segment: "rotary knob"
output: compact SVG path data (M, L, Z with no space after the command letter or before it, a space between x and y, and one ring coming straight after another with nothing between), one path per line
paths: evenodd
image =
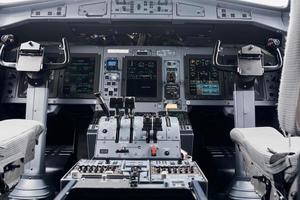
M119 76L116 74L112 74L110 78L112 82L113 81L118 81L119 80Z

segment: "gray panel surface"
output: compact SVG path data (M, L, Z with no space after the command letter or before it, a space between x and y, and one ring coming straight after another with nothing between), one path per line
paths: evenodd
M108 121L105 117L101 117L98 126L96 143L94 157L100 159L110 158L119 159L165 159L179 159L181 156L180 132L179 123L178 119L174 117L170 117L170 122L171 126L168 127L166 124L166 118L162 116L162 131L157 131L157 140L156 144L152 139L149 143L146 143L146 131L143 131L143 117L134 117L133 134L133 142L131 143L129 142L130 134L130 120L122 116L121 122L121 126L119 140L118 144L115 142L116 138L117 123L115 118L111 117ZM155 156L152 155L151 150L154 145L156 149L157 147L157 152ZM120 152L124 150L128 152ZM151 130L151 136L153 133Z
M204 100L186 100L185 93L185 74L184 57L189 54L200 55L206 55L208 56L212 54L212 48L206 47L184 47L134 46L114 46L110 47L90 46L71 46L71 53L78 55L99 55L101 58L101 63L98 63L97 67L98 74L96 80L99 80L98 87L107 103L109 102L109 98L112 97L120 96L122 86L121 82L122 76L123 58L126 56L139 56L142 51L142 55L147 54L147 56L158 56L162 58L162 81L163 85L162 90L162 102L136 102L136 109L140 112L155 112L164 111L164 105L167 103L176 103L178 106L178 110L187 111L187 106L199 105L203 106L206 105L233 106L233 101L229 98L233 94L226 94L232 91L225 91L226 99L214 100L210 99ZM258 106L272 106L276 105L278 88L278 84L280 79L279 73L266 73L262 85L262 92L265 93L264 98L257 100L255 104ZM18 97L17 95L22 88L18 88L20 79L16 72L8 71L4 83L4 94L2 100L5 103L25 103L27 99ZM76 98L78 99L55 98L53 95L58 94L57 88L62 88L55 85L55 91L50 91L50 95L49 104L82 104L95 105L97 101L93 98L87 99ZM176 76L176 80L175 84L179 85L178 98L172 99L166 96L167 76L167 69L174 68L178 69ZM106 69L105 64L107 60L112 58L118 60L118 70L114 70L110 71ZM108 86L107 82L112 82L111 78L115 74L117 74L116 84ZM228 50L228 55L234 55L235 51ZM175 63L177 65L169 65L168 62ZM60 86L61 81L54 81ZM109 91L113 91L112 95L109 95ZM231 82L226 82L223 84L231 84ZM110 79L104 79L107 75Z
M0 16L1 18L0 27L12 26L16 24L43 20L72 21L76 20L81 22L85 21L94 22L109 23L113 21L139 21L144 20L167 21L174 23L205 22L219 23L230 22L252 23L258 26L268 27L282 31L287 31L287 25L283 20L282 16L288 10L269 9L258 7L253 7L246 5L229 3L212 0L162 0L144 1L140 0L136 1L130 0L121 1L115 0L104 0L98 1L94 0L76 1L70 0L66 1L60 0L12 7L5 7L0 10ZM226 14L222 13L222 9L226 9Z

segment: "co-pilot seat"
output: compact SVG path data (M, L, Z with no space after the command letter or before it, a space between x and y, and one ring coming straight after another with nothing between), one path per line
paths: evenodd
M285 60L283 69L279 95L278 111L279 121L282 132L270 127L250 128L236 128L231 131L231 138L238 146L243 158L243 162L247 175L251 178L257 192L266 199L290 199L294 195L296 191L291 190L291 184L296 183L295 179L297 172L297 168L300 151L300 129L299 125L300 115L300 98L299 94L300 88L300 12L300 1L296 0L291 0L291 17L290 26L288 32L287 43L285 55Z
M34 149L40 135L44 130L44 126L40 123L36 121L28 120L15 119L9 120L0 121L0 173L2 178L0 187L1 193L5 192L16 184L22 171L24 164L30 161L34 158Z

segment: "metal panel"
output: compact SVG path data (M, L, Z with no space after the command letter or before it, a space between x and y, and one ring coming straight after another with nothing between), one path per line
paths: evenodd
M205 17L205 9L204 7L191 4L183 3L177 3L176 6L176 11L177 16L194 17Z
M82 16L91 17L103 16L107 14L107 2L105 1L101 1L103 2L87 4L81 5L79 6L78 15Z

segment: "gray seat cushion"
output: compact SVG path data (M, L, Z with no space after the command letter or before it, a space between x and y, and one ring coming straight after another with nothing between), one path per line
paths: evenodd
M230 134L232 139L239 147L243 155L244 159L250 159L247 163L251 163L257 167L263 174L267 176L271 176L283 170L286 170L287 179L294 175L297 170L297 165L298 159L300 152L300 137L293 137L289 138L285 137L279 132L275 129L270 127L262 127L258 128L236 128L232 130ZM270 161L271 157L274 153L278 154L285 153L289 153L292 152L294 153L285 157L285 158L272 163Z
M0 121L0 173L6 165L10 163L18 160L24 158L25 163L33 159L34 157L34 148L37 140L39 136L44 130L44 126L40 123L35 121L27 120L16 119L14 120L10 120Z

